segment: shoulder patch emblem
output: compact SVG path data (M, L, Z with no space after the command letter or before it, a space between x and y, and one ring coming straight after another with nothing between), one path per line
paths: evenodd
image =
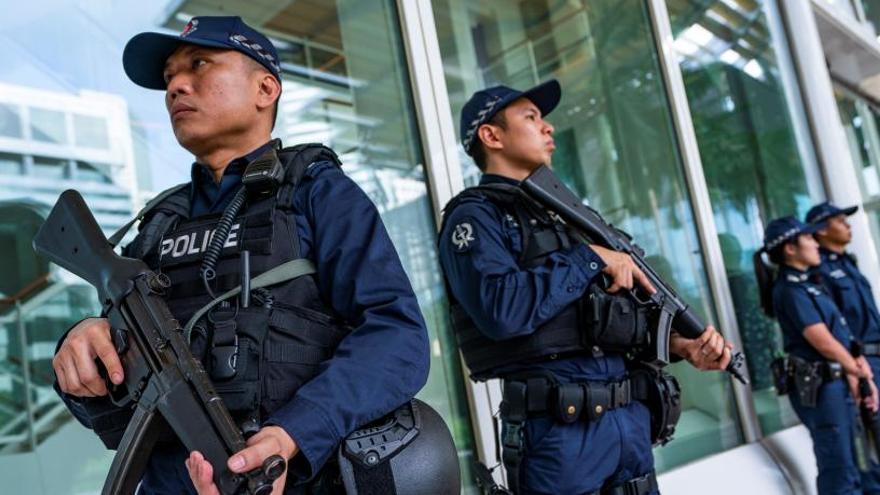
M471 224L467 222L462 222L455 226L451 235L451 240L453 244L458 252L463 252L469 249L476 239L474 235L474 230Z

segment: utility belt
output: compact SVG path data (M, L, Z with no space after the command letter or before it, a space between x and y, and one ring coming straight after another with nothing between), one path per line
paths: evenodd
M500 413L505 426L501 443L502 451L501 456L508 475L508 485L515 494L519 485L520 465L525 453L523 429L528 419L549 416L562 423L570 424L579 420L590 421L598 420L608 411L626 406L637 400L642 402L650 409L652 444L664 444L670 440L681 412L681 397L678 382L672 375L653 368L638 368L630 372L630 377L616 382L599 382L591 381L560 384L552 376L540 374L506 377L503 383L503 399ZM650 475L618 486L625 491L601 491L596 493L631 494L639 495L656 489L656 481Z
M816 407L819 391L824 384L843 378L845 374L841 364L836 362L826 361L811 361L798 357L789 355L776 358L771 364L774 382L778 395L784 395L792 392L796 393L802 406L807 407Z
M557 384L550 378L539 376L521 380L513 379L504 381L503 390L503 401L501 405L501 416L506 419L519 418L526 419L549 416L562 423L572 423L580 419L591 421L597 420L607 411L625 406L631 403L633 399L631 381L627 379L617 382L606 383L598 382L588 382Z

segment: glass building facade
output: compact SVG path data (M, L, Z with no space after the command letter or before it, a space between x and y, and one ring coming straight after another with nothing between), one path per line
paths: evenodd
M477 458L495 466L495 421L500 393L498 383L470 383L455 344L435 245L440 210L455 193L479 180L479 171L461 148L457 135L459 111L473 91L500 83L522 89L554 77L563 87L563 99L549 119L555 129L554 169L583 199L637 239L650 262L705 319L715 323L747 356L752 386L744 388L722 373L699 373L685 362L669 366L683 387L683 413L673 441L654 450L662 487L684 494L675 476L708 472L699 466L749 455L767 465L766 483L795 487L790 462L813 463L809 451L791 461L778 454L783 437L804 434L785 398L778 398L769 378L769 361L782 349L778 325L761 315L751 261L768 219L787 214L802 216L813 203L827 199L862 204L869 261L878 259L880 220L880 99L805 60L800 37L820 34L791 28L795 13L788 0L412 0L291 0L269 3L232 0L178 0L162 2L56 0L15 6L0 22L5 49L0 80L0 478L15 493L53 494L98 493L113 455L71 417L52 390L54 344L73 323L100 310L91 288L32 254L30 240L60 192L71 187L81 190L107 233L124 223L146 200L170 186L187 181L193 158L175 142L160 92L145 90L128 81L121 68L121 52L129 37L140 31L179 32L192 16L237 14L272 38L280 53L283 87L274 135L287 145L321 141L337 150L346 171L376 203L417 295L430 333L431 373L419 397L438 409L453 432L463 473L463 493L476 493L471 467ZM867 0L813 1L861 29L872 27L880 3ZM811 71L834 84L824 103L836 111L834 122L816 123ZM838 136L853 166L828 161L829 135ZM828 183L845 174L856 185L849 196L833 193Z

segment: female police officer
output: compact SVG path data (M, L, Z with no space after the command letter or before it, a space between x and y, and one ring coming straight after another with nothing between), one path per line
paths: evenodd
M780 364L780 392L784 393L789 384L794 389L790 396L791 403L799 418L810 431L819 472L817 482L819 494L861 494L860 477L857 466L852 433L856 424L854 401L859 378L871 378L871 370L863 358L854 359L848 350L852 336L844 318L825 289L811 280L807 270L820 264L818 245L811 234L823 226L804 224L792 216L770 221L765 232L764 247L755 254L754 263L761 293L761 302L765 313L778 319L783 332L785 350L788 354L787 364ZM864 400L869 407L876 410L877 389L872 387L872 396ZM765 255L779 270L775 274L765 262Z

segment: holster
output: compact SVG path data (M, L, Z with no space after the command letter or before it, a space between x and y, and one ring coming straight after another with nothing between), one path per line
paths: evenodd
M661 370L648 366L641 366L630 371L630 380L633 398L644 403L650 412L651 424L651 440L653 445L664 445L671 440L682 411L681 390L680 385L674 376Z
M823 384L844 377L843 371L840 363L823 361L813 362L793 356L788 357L790 373L793 377L794 389L798 396L800 404L805 407L816 407L820 390Z

